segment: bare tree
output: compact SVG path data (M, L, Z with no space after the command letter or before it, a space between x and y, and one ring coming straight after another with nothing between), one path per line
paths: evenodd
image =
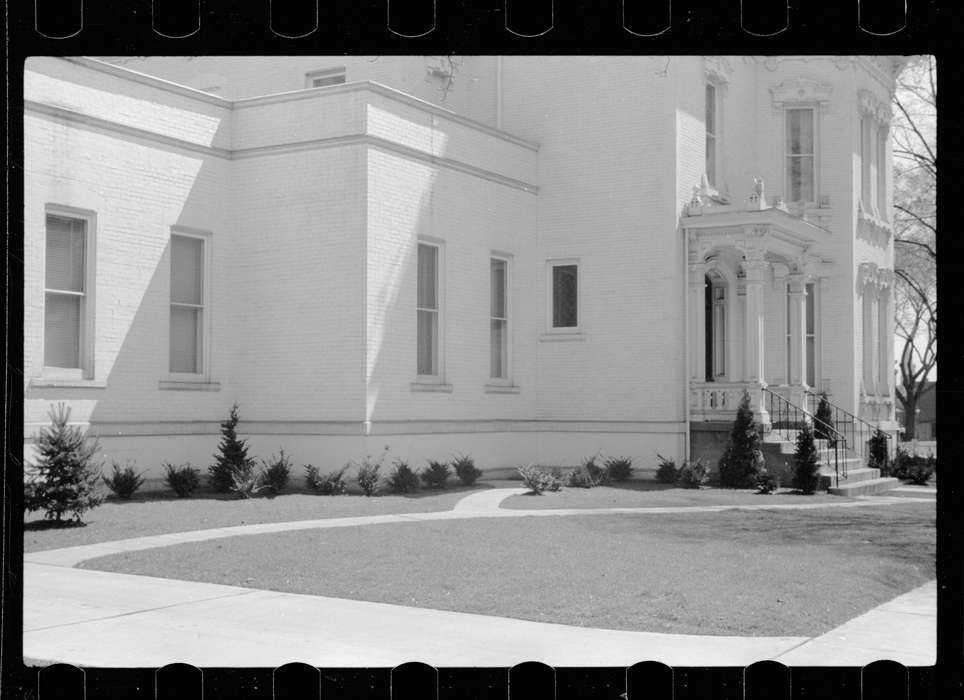
M937 363L937 316L936 293L937 233L936 202L937 154L936 133L936 63L933 56L917 56L908 61L898 78L894 102L896 110L893 127L895 235L895 327L899 348L897 398L904 412L904 433L912 438L916 431L917 406L922 395L934 386L929 381Z

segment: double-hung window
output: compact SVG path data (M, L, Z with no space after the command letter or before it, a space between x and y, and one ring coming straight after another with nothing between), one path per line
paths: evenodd
M417 253L417 376L427 378L440 378L440 293L439 276L440 246L419 242Z
M89 296L90 225L91 217L78 217L47 212L46 219L45 305L44 310L44 360L45 374L61 375L65 378L82 379L90 367L88 342L91 331L90 316L93 311Z
M815 201L815 119L814 108L794 108L786 110L786 148L785 148L788 201L793 202L806 203Z
M507 293L508 281L508 261L500 258L490 258L490 283L491 287L490 310L490 379L508 379L508 297Z
M169 360L169 373L180 375L200 375L206 371L204 354L206 301L205 295L206 259L206 237L178 233L171 235L170 293Z

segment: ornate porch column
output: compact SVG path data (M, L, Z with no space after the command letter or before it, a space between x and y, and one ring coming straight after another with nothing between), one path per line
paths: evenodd
M806 276L801 273L788 274L789 294L789 367L790 401L795 405L802 408L806 407L806 298Z
M706 264L702 262L690 262L689 267L689 312L688 329L690 341L690 356L689 360L691 381L698 382L705 382L705 284Z
M755 418L760 424L769 425L769 418L763 399L762 388L766 386L764 364L764 308L763 295L765 276L768 264L763 258L763 250L753 249L746 252L746 259L743 263L745 278L745 341L744 345L745 373Z

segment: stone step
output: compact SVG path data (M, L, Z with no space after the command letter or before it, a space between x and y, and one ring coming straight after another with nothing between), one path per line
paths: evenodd
M840 485L849 484L865 481L874 480L880 478L880 470L868 468L863 466L861 460L854 458L846 459L846 479L842 476L840 481ZM836 484L836 473L832 464L826 464L820 466L820 480L818 486L820 490L828 489ZM844 471L844 465L841 463L841 475Z
M887 477L860 481L849 483L845 482L836 487L832 487L828 489L828 493L832 495L847 496L855 496L879 493L888 491L900 485L899 479Z

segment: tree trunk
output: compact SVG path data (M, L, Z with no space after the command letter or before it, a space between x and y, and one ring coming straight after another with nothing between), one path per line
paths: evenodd
M917 410L917 399L912 393L908 392L909 396L903 404L904 412L904 441L911 441L916 438Z

